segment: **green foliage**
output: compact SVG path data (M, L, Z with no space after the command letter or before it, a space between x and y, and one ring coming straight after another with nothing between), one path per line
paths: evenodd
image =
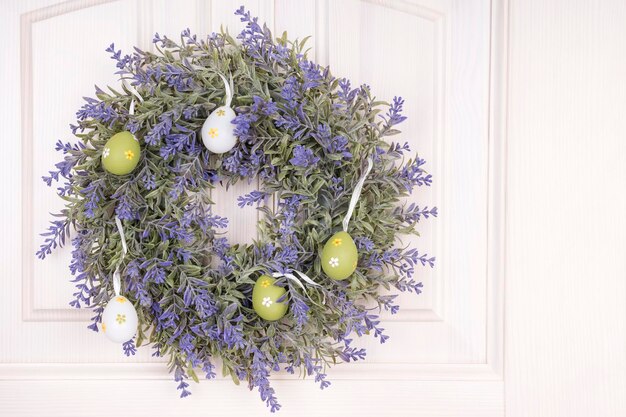
M144 99L132 117L127 113L133 96L126 88L97 91L97 103L86 104L89 114L80 118L76 135L85 146L67 151L73 163L63 217L77 229L73 266L83 288L77 298L95 307L103 307L112 295L112 271L121 262L123 274L123 291L137 308L140 322L136 344L151 343L170 358L171 370L182 369L196 381L194 369L205 367L211 357L220 357L224 375L255 385L254 355L260 352L268 369L279 363L306 369L306 373L322 374L321 365L352 359L348 335L372 332L385 341L375 316L365 306L393 309L392 298L380 296L380 290L394 288L418 292L421 285L412 279L414 264L433 262L406 248L396 249L399 235L415 233L413 226L421 218L401 204L414 185L430 184L418 158L403 161L403 147L385 142L384 137L399 133L383 111L389 104L375 100L366 86L352 90L326 68L306 67L305 41L289 41L285 34L257 51L248 43L239 44L225 32L207 41L198 41L184 34L179 44L161 37L154 53L137 51L121 64L123 76L131 78ZM252 244L229 245L217 231L222 220L211 214L212 191L244 180L257 182L266 204L259 204L258 240ZM319 256L326 240L340 229L354 188L364 169L367 157L376 160L350 222L349 234L360 244L358 270L346 281L331 280L322 273ZM291 311L278 322L266 322L257 316L251 306L251 288L262 273L300 270L322 286L302 289L287 279L279 279L276 284L287 286ZM239 144L231 153L215 156L202 147L199 131L210 110L223 104L224 90L219 74L232 75ZM123 130L133 130L142 147L141 160L132 175L117 176L106 173L101 164L102 147L111 136ZM121 242L114 220L116 214L123 219L129 253L123 258ZM310 151L316 162L308 164L295 163L298 146ZM286 99L286 86L293 80L301 87L296 99ZM339 137L347 139L345 147L329 145ZM279 59L269 55L278 48L285 54ZM305 367L308 360L316 364L315 368ZM315 82L304 88L315 75Z

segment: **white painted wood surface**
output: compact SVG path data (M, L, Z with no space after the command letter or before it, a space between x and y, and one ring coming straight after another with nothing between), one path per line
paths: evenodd
M510 9L508 134L506 324L506 386L507 414L514 417L531 416L569 417L576 416L626 416L626 172L626 27L626 4L622 1L587 2L583 1L531 1L511 1Z
M1 172L7 197L1 211L5 220L1 258L3 286L0 299L0 416L100 416L114 397L122 408L138 416L266 414L258 395L223 379L194 385L192 397L179 401L171 377L146 349L127 359L117 347L85 329L88 313L68 308L72 287L67 281L67 250L41 262L33 256L49 212L61 205L40 178L58 157L51 149L56 139L70 140L69 125L83 95L93 95L93 84L115 83L113 63L104 51L111 41L127 51L133 44L148 49L154 32L176 36L184 27L204 36L224 24L235 34L242 26L232 12L242 3L278 34L286 29L293 38L311 35L314 59L357 84L367 82L379 98L405 97L408 118L401 137L426 158L436 184L413 197L422 204L438 204L441 213L438 221L421 225L422 237L412 243L438 256L437 268L423 271L424 293L418 297L403 295L401 314L385 317L384 326L392 337L385 346L364 339L369 358L365 363L341 365L331 370L332 388L320 392L312 381L299 381L282 374L275 378L283 415L512 416L626 416L626 204L625 189L626 113L626 6L617 0L593 4L583 1L457 0L218 0L119 0L33 0L21 2L0 1L0 33L6 41L0 53L4 98L0 103L0 123L5 134ZM231 218L230 239L246 242L252 238L257 213L236 208L236 197L256 187L253 183L215 192L216 211Z

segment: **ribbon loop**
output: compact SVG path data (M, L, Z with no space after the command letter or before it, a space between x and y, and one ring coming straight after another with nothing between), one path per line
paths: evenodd
M293 274L289 273L282 273L278 272L271 274L275 278L279 278L284 277L296 283L302 289L309 300L314 303L317 304L310 296L307 291L301 280L305 281L306 283L324 289L321 285L317 283L305 274L299 271L293 271ZM321 304L325 304L325 294L322 290L323 299ZM297 274L298 276L294 275Z
M142 103L144 102L144 99L143 98L135 88L135 87L128 83L127 79L123 78L122 81L123 84L129 92L133 95Z
M342 223L344 232L347 232L349 222L359 198L366 178L369 173L373 167L373 160L371 156L367 160L368 164L366 169L362 175L354 189L349 205L347 212L344 218Z
M135 96L142 104L144 100L142 97L134 87L129 83L127 81L125 78L122 78L122 82L126 89L131 92L131 94ZM130 105L129 110L129 115L134 115L135 109L135 99L133 98Z
M120 235L124 256L128 251L127 244L123 227L121 220L118 216L115 216L115 222Z
M232 97L232 90L231 86L232 82L232 75L230 78L230 84L224 75L220 73L218 73L218 74L224 83L225 93L226 97L225 102L225 106L227 107L231 107Z
M118 296L120 295L121 283L121 275L119 269L122 262L124 258L128 251L127 244L123 227L122 223L119 217L115 215L115 221L118 231L119 232L123 250L123 254L119 261L113 274L113 284L115 295Z

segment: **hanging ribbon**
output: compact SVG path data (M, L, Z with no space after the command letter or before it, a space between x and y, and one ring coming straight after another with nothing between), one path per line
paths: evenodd
M224 107L231 107L232 98L233 82L232 75L228 76L230 77L230 83L222 73L218 72L217 73L222 80L224 84L226 98ZM206 69L205 67L195 64L191 64L191 69L202 70Z
M315 304L318 305L310 296L306 290L305 286L302 284L301 279L310 285L318 287L323 288L322 286L314 281L304 273L298 271L294 271L294 274L288 273L282 273L278 272L271 274L275 278L279 278L284 277L294 282L299 286L300 286L309 300ZM322 304L325 304L325 294L322 290L323 297ZM298 276L294 275L297 274Z
M343 220L343 231L347 232L350 219L360 196L365 180L367 176L373 167L373 160L370 156L367 161L368 165L365 171L362 175L354 189L349 205L347 212Z
M122 78L122 82L126 89L130 91L132 95L133 95L142 103L144 101L142 97L134 87L129 83L127 81L125 78ZM129 110L129 115L132 116L134 115L135 105L135 99L133 98L130 105Z
M231 107L232 97L232 86L231 88L232 80L232 75L230 78L230 84L228 81L225 76L220 73L218 73L218 74L224 83L225 92L226 98L225 103L225 107Z
M121 240L123 250L123 254L119 261L113 274L113 284L114 288L115 296L119 296L121 287L121 278L119 269L123 259L127 252L128 252L127 245L123 228L122 223L118 216L115 216L115 221Z

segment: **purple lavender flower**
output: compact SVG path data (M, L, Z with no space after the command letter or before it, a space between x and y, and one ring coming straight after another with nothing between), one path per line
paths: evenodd
M253 191L249 193L242 196L237 197L238 206L242 208L246 206L251 206L255 204L259 205L265 200L268 195L266 192L258 191Z
M145 274L145 278L144 278L146 282L152 282L156 284L163 284L166 278L166 274L164 270L158 266L155 265L147 270Z
M311 136L322 146L327 153L334 154L339 154L344 158L351 158L352 154L349 152L348 145L349 145L348 140L344 135L338 135L332 136L330 128L326 123L318 124L317 131L311 132Z
M116 206L115 210L116 214L120 219L125 220L134 220L139 218L139 215L136 209L136 205L131 202L130 198L126 195L122 195L119 199Z
M179 124L175 124L175 131L165 135L165 144L160 148L159 153L162 158L167 159L176 154L182 152L184 152L189 155L196 154L198 149L196 146L196 132Z
M249 11L245 11L243 6L236 11L235 15L241 16L240 20L246 24L244 30L237 36L248 55L254 62L259 67L267 71L274 71L275 65L285 65L288 54L285 53L284 48L277 48L273 41L271 33L266 25L260 26L258 22L258 18L252 18Z
M406 208L397 207L394 211L394 214L402 221L410 224L414 224L420 221L421 217L428 219L430 216L437 217L438 213L437 207L430 208L427 206L420 209L420 207L414 203L412 203Z
M92 331L99 332L98 325L101 321L101 317L104 310L104 307L97 307L92 310L94 311L95 315L91 317L90 321L92 322L91 324L86 327ZM72 305L71 302L70 305Z
M362 349L358 349L353 347L347 347L339 353L339 355L343 361L348 362L354 362L358 360L364 360L366 356L366 350L361 348Z
M400 174L400 180L403 184L406 189L410 194L415 186L424 186L422 185L430 186L432 183L432 175L428 174L426 176L424 171L421 167L425 164L425 160L418 158L408 164L403 167Z
M42 176L42 180L49 186L51 186L53 180L58 182L60 177L70 179L72 175L71 172L74 167L78 164L81 159L79 152L81 152L86 146L82 143L71 145L69 142L64 144L59 140L55 145L55 150L60 151L65 155L63 160L55 164L56 171L49 171L50 176ZM67 193L66 191L62 195Z
M296 247L292 245L284 247L278 250L275 257L275 261L283 265L293 268L298 268L298 251Z
M224 327L222 333L222 339L229 349L244 349L246 345L245 341L243 338L243 334L240 322L243 321L243 316L239 315L237 319L233 320L225 320ZM226 312L222 313L226 315Z
M276 103L272 102L271 99L267 101L260 97L256 95L253 98L253 104L251 107L251 111L257 114L261 114L267 117L270 117L276 114L278 110Z
M391 143L389 148L386 153L394 158L399 158L406 152L410 152L410 147L407 141L403 144L397 143Z
M401 97L394 97L393 102L389 110L385 116L383 116L383 120L385 120L384 130L387 130L396 125L402 122L408 118L401 115L403 109L404 101Z
M87 187L80 191L80 195L81 193L85 199L84 212L87 218L95 218L95 210L99 209L98 204L103 197L102 188L103 186L102 181L98 180L90 183Z
M301 84L295 76L291 75L284 80L283 86L281 90L281 97L284 102L286 102L285 105L288 109L294 109L296 108L301 97L302 92L301 88L302 88Z
M300 296L299 296L294 290L290 291L291 296L291 300L290 309L296 319L296 330L300 332L304 325L305 326L308 321L308 312L310 308Z
M331 179L331 184L329 188L335 200L339 198L341 194L344 189L343 185L343 179L341 178L334 177L332 178Z
M345 107L347 108L351 107L354 100L359 89L352 89L350 81L346 77L338 80L339 89L337 93L339 100L344 103Z
M169 195L173 200L177 200L183 193L184 192L187 180L184 176L179 176L174 179L172 186L170 190Z
M134 343L134 338L131 338L131 339L123 343L123 350L124 354L128 357L128 356L135 355L137 351L136 347Z
M40 247L36 254L40 259L44 259L47 255L51 254L52 249L55 249L57 246L64 247L66 237L69 237L70 231L69 227L70 225L67 220L56 220L50 222L51 226L48 227L48 231L41 234L41 236L45 236L46 238L44 242Z
M207 357L202 367L203 372L205 372L205 378L208 379L212 379L216 378L215 367Z
M294 236L293 228L298 211L298 207L303 198L301 195L294 195L283 199L279 203L279 209L281 210L282 218L280 221L279 233L281 237L281 242L287 245L291 243Z
M189 385L185 380L187 377L183 369L183 365L176 361L174 372L174 380L179 383L176 390L181 390L180 398L184 398L192 394L187 388Z
M302 86L303 89L306 90L314 88L322 84L323 80L322 74L320 73L321 67L313 62L312 61L302 60L299 65L303 72L304 82Z
M193 79L193 73L184 67L167 63L169 64L151 66L146 69L146 75L157 83L163 81L170 87L179 92L185 92L193 90L195 86L195 83Z
M148 190L152 190L156 188L156 177L155 175L148 172L146 172L142 178L142 183L145 189Z
M293 152L293 158L288 161L293 165L305 168L316 165L320 158L315 156L311 149L301 145L295 145Z
M392 302L397 298L397 294L393 294L395 295L381 295L377 297L378 302L386 309L384 310L390 311L392 315L397 313L398 312L400 307Z
M179 346L182 351L188 355L192 353L194 346L193 341L194 339L191 333L186 333L180 338L179 342Z
M322 390L330 386L330 382L325 380L326 374L322 374L322 367L319 363L322 361L318 358L315 358L308 354L305 354L303 360L304 358L304 365L308 375L315 375L315 382L319 383Z
M107 123L111 127L121 116L109 105L101 101L88 97L84 97L85 103L76 114L78 120L81 121L89 119L96 119L103 123Z
M146 143L152 146L156 146L161 143L162 138L170 133L173 124L171 112L164 112L159 117L159 122L153 126L149 133L144 137Z
M74 279L70 280L75 284L77 292L73 293L74 299L69 303L72 307L81 308L81 303L87 306L91 305L91 300L95 292L93 286L91 273L87 273L87 266L94 261L90 259L90 255L94 239L92 230L80 230L72 240L73 249L72 252L72 259L70 263L70 271ZM92 318L93 324L87 327L98 332L97 325L100 320L103 309L100 307L94 309L96 315Z
M257 387L262 400L265 401L267 406L270 407L270 411L273 413L279 410L281 406L278 402L275 395L275 391L270 385L269 378L271 366L260 350L255 348L253 356L251 374L252 378L251 381L251 385Z
M374 249L374 245L373 241L369 238L367 237L361 236L354 239L358 249L363 250L368 252L373 250Z

